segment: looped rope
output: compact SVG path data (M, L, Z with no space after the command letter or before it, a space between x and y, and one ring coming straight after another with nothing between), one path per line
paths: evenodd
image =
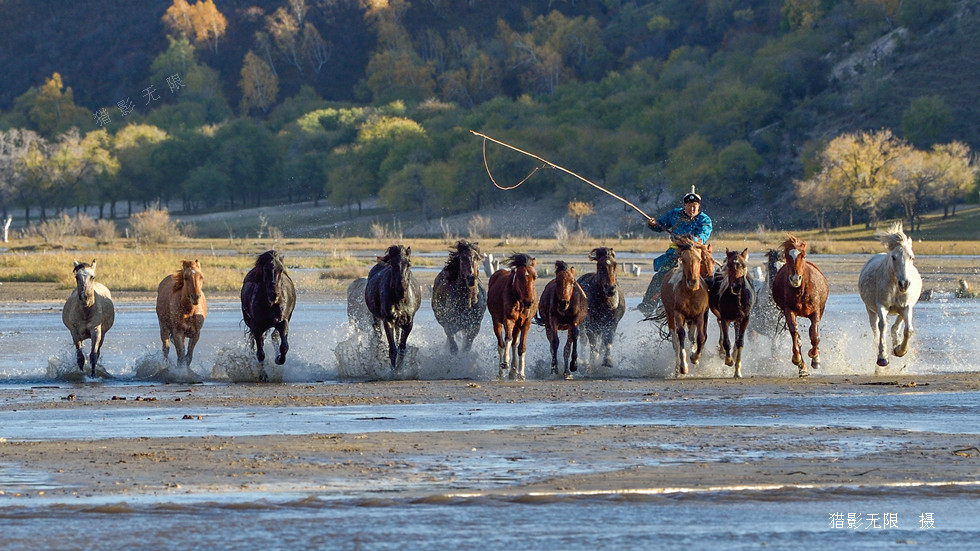
M488 176L495 187L505 191L513 190L522 185L534 175L539 170L546 167L548 165L544 165L537 167L532 171L522 180L513 186L505 187L498 184L494 178L488 165L486 150L486 143L488 138L484 135L483 144L483 155L484 163Z

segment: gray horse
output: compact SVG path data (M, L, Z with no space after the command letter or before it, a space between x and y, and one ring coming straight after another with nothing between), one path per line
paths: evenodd
M62 316L64 325L70 330L76 350L79 369L84 372L85 356L82 350L83 341L91 338L92 346L89 358L92 376L95 376L96 367L105 334L112 326L114 321L114 307L109 290L103 285L95 281L96 263L94 259L91 264L74 262L74 274L76 285L63 308Z

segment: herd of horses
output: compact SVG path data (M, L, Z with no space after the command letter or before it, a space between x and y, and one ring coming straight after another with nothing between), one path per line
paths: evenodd
M479 266L484 257L477 244L459 239L432 285L431 306L437 322L444 328L450 353L470 350L487 311L490 315L498 353L498 377L524 381L528 332L532 324L543 325L550 345L552 374L569 379L577 369L580 329L590 344L590 361L608 366L617 328L625 312L625 296L616 279L617 265L613 248L595 247L587 257L597 265L595 271L575 278L575 268L558 259L554 275L538 298L535 287L537 260L526 253L514 253L482 286ZM726 251L724 261L715 261L711 246L683 235L675 238L680 262L665 277L661 288L662 314L675 350L675 374L684 375L699 362L707 336L708 314L713 314L719 326L719 349L737 379L742 377L741 364L746 331L753 323L759 331L787 329L792 339L792 361L803 378L809 374L803 359L797 318L809 319L810 368L820 367L820 324L830 289L825 275L806 258L807 243L790 234L779 248L767 252L766 290L748 268L748 251ZM348 287L348 315L353 331L370 333L379 347L385 348L392 370L401 370L415 317L423 298L421 286L411 271L411 248L392 244L365 277L354 280ZM859 275L859 290L866 307L878 351L877 366L887 366L885 339L888 315L898 316L891 328L894 356L905 355L912 332L912 309L922 289L922 280L914 264L911 240L898 223L877 235L889 251L871 256ZM288 326L296 301L296 289L277 250L261 253L243 280L240 307L246 331L260 365L264 362L264 335L271 330L278 334L279 348L275 363L284 364L288 348ZM181 268L160 281L156 307L165 359L173 342L178 365L189 366L207 314L200 262L183 260ZM114 309L109 289L95 281L96 261L74 264L76 284L63 309L63 321L72 334L79 369L84 371L83 341L91 338L92 348L88 359L93 377L105 335L114 323ZM566 332L563 360L559 370L560 332ZM260 380L267 381L264 368L260 370Z

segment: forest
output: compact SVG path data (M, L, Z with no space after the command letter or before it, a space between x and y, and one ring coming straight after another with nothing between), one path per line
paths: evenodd
M27 226L86 207L97 209L99 218L118 219L157 203L189 213L308 201L346 207L353 217L369 199L392 211L430 218L478 209L490 203L552 197L562 201L595 201L595 193L553 170L535 173L532 183L505 195L491 193L477 130L531 151L636 201L664 202L694 185L730 224L824 227L902 217L912 229L921 213L937 207L954 216L957 203L977 201L978 89L980 50L980 4L963 0L295 0L90 0L0 0L0 65L6 69L0 88L0 210ZM499 181L518 182L537 167L529 159L490 148L486 157Z

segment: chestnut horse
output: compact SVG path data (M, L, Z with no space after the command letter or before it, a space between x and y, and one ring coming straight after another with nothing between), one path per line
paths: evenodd
M744 336L755 300L755 290L748 279L748 248L740 253L726 249L726 258L719 271L714 274L709 294L709 308L717 319L720 332L719 339L719 347L724 353L726 366L734 366L734 378L742 378L741 367L741 356L744 343ZM729 336L729 325L733 325L735 336L735 353L733 359L732 350L732 343Z
M912 310L921 295L922 279L914 264L914 254L912 250L912 241L903 231L901 221L876 234L880 241L888 247L888 253L880 253L871 257L862 269L859 276L859 292L868 313L873 335L877 345L877 365L883 367L889 365L885 352L885 333L888 315L897 315L891 330L893 348L892 353L899 358L905 355L913 329L912 322ZM898 332L900 323L904 325L903 337L899 343Z
M705 261L705 255L710 256L709 250L686 235L677 238L675 242L679 251L679 265L671 269L666 275L661 287L661 298L676 356L676 368L679 375L687 374L688 370L686 329L695 342L695 347L690 356L691 361L694 365L698 365L706 336L706 327L708 304L708 289L702 275L710 264Z
M494 333L498 343L499 369L498 378L503 378L507 373L510 379L525 380L525 359L527 334L538 307L538 298L534 286L537 275L535 268L537 260L524 253L514 253L507 260L508 269L498 269L490 278L488 282L487 308L491 316Z
M431 305L436 319L445 331L451 354L456 355L459 349L455 337L456 333L463 332L463 346L465 351L469 351L478 332L486 311L486 291L479 281L479 264L483 257L477 244L460 239L450 251L449 257L445 265L434 280L431 299Z
M809 374L803 362L800 339L797 326L797 316L810 319L809 333L811 345L808 355L811 359L811 368L818 369L820 364L819 349L819 324L824 312L829 292L828 281L822 272L813 264L806 260L806 242L788 233L787 239L783 242L782 247L786 264L781 267L773 279L773 299L777 307L782 311L793 342L793 350L792 363L799 368L799 377L807 377Z
M200 332L207 315L207 303L203 290L203 274L198 260L183 260L181 269L163 279L159 285L156 307L164 358L168 358L171 340L176 350L178 366L189 366L192 360L194 349L200 337ZM185 353L185 338L187 341Z
M578 282L588 298L588 313L581 326L590 344L592 361L603 355L602 365L611 366L610 355L617 328L625 312L625 297L616 280L617 265L613 248L600 247L591 250L588 259L596 262L596 271L579 277Z
M288 346L288 326L296 301L295 287L282 262L282 258L278 251L270 250L261 254L257 259L254 266L244 278L241 293L241 301L243 320L248 329L250 339L255 349L258 362L264 362L264 333L273 328L278 334L280 343L279 352L275 359L276 364L281 365L285 363ZM260 381L267 381L268 377L263 367L260 376Z
M557 353L559 346L559 331L567 331L567 338L563 356L564 371L563 375L565 379L572 379L571 373L577 370L577 344L580 325L588 314L588 300L583 289L576 281L574 268L559 259L555 264L555 278L548 282L541 295L538 312L541 324L545 326L546 334L550 344L552 359L552 374L558 375ZM569 350L572 355L569 362Z
M64 325L69 329L76 349L78 368L84 373L85 356L82 350L83 341L90 338L92 344L89 358L92 377L96 375L96 368L105 334L114 324L114 307L109 290L103 285L95 281L96 263L94 259L91 264L74 262L73 269L76 285L63 308L62 317Z

